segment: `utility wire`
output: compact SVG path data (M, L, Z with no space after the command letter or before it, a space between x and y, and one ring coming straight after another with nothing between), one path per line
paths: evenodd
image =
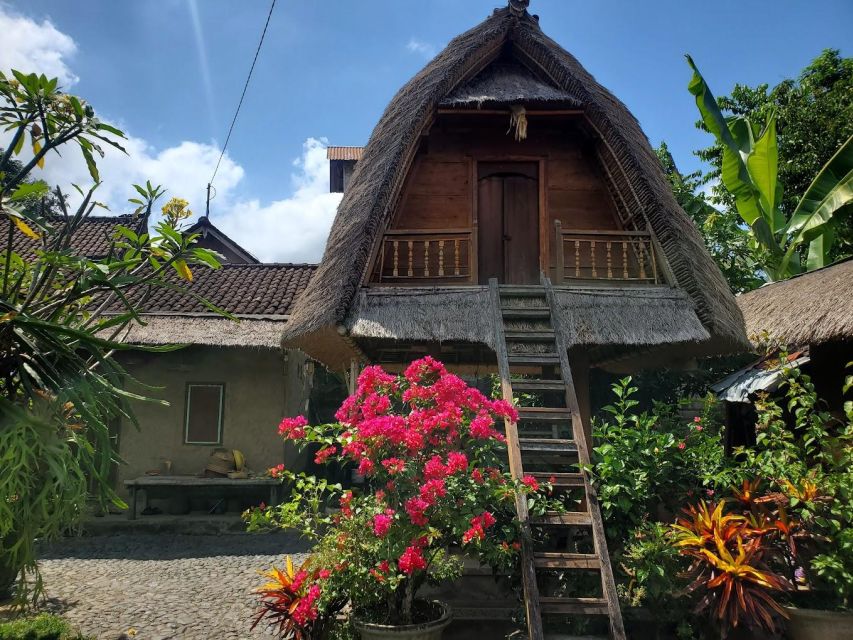
M269 12L261 35L260 40L245 82L234 116L232 120L220 155L208 185L208 194L207 209L209 215L210 190L225 153L237 120L242 105L257 61L261 50L276 3L276 0L272 0Z

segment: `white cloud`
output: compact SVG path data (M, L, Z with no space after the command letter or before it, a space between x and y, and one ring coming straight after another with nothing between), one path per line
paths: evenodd
M310 138L304 143L301 156L293 161L291 177L292 196L266 203L240 195L237 191L246 171L226 154L219 168L215 183L216 196L211 204L213 222L240 244L264 261L310 262L319 260L341 195L329 193L329 164L325 156L325 139ZM221 151L211 144L187 140L160 150L130 132L122 144L127 150L127 155L104 144L104 158L96 158L102 183L95 193L95 199L106 204L112 213L127 213L131 208L126 199L137 195L130 185L148 180L169 190L160 205L173 196L184 197L198 216L205 212L206 187ZM42 23L11 13L0 3L0 31L4 38L0 53L0 69L16 68L58 77L66 87L78 81L64 60L77 49L73 39L58 30L46 19ZM71 185L76 184L87 190L92 181L84 160L77 148L62 148L63 155L49 154L43 170L35 170L32 176L62 187L64 192L77 196ZM0 147L4 147L12 136L0 132ZM21 159L25 161L30 153L26 145Z
M40 23L29 18L14 13L0 4L0 33L4 42L0 48L0 70L7 74L12 68L27 73L38 72L50 77L58 77L61 86L67 88L78 82L78 77L72 73L67 64L66 59L74 54L77 48L73 39L60 31L47 19Z
M437 52L437 48L433 45L413 37L411 37L405 48L410 52L422 56L427 59L433 58Z
M263 261L296 262L317 262L321 257L332 221L342 194L329 193L329 164L326 159L325 140L310 138L303 145L302 156L293 163L296 171L290 176L295 191L291 197L262 205L257 199L235 202L224 215L212 216L212 221L228 235Z

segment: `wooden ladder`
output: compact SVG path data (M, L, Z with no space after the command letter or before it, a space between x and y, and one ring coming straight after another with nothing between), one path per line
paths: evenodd
M565 495L567 505L576 497L578 511L550 512L539 518L529 517L526 496L517 497L516 508L522 529L521 544L522 574L529 639L544 640L543 618L554 616L608 616L610 636L613 640L625 640L625 634L604 533L604 529L595 491L581 465L590 464L589 451L568 359L567 345L559 329L560 315L550 281L543 276L541 286L500 286L494 278L489 281L494 321L494 342L504 399L512 403L516 392L525 393L540 406L518 407L519 419L517 424L507 420L505 424L510 471L517 480L527 474L553 483L555 491ZM553 581L573 572L596 572L600 577L600 593L567 597L552 595ZM541 546L559 548L540 551Z

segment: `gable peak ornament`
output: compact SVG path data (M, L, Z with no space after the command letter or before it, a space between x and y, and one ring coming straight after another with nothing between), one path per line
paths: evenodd
M522 17L525 13L529 6L531 0L509 0L508 4L509 8L511 14L517 17Z

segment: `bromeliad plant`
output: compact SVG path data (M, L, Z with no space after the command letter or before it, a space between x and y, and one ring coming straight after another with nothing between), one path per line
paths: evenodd
M364 491L347 491L303 475L288 474L295 485L291 501L276 507L250 510L246 515L251 530L271 526L301 529L317 543L305 569L311 576L303 587L314 592L307 621L320 628L348 602L358 619L396 625L420 621L415 598L421 585L455 578L461 571L460 561L451 551L458 547L494 567L513 568L517 560L520 531L513 506L517 495L525 496L533 514L560 507L545 496L550 487L529 476L516 481L504 470L506 456L504 437L496 424L505 417L516 418L515 408L502 400L492 401L444 368L442 364L428 357L412 363L401 376L390 375L378 367L369 367L359 376L356 393L347 399L336 414L339 423L311 427L303 417L284 419L278 430L283 437L298 444L319 446L314 458L317 463L353 465L366 482ZM295 615L273 604L274 594L262 593L261 619ZM326 516L320 494L336 497L339 512Z
M701 501L688 507L672 527L675 535L675 545L685 555L694 559L687 576L693 581L687 588L688 593L698 594L697 613L707 612L724 637L730 630L742 626L775 632L780 618L786 617L785 611L773 596L791 589L791 583L770 568L772 544L766 536L770 529L768 523L763 523L757 529L744 514L729 511L727 500L718 503Z

